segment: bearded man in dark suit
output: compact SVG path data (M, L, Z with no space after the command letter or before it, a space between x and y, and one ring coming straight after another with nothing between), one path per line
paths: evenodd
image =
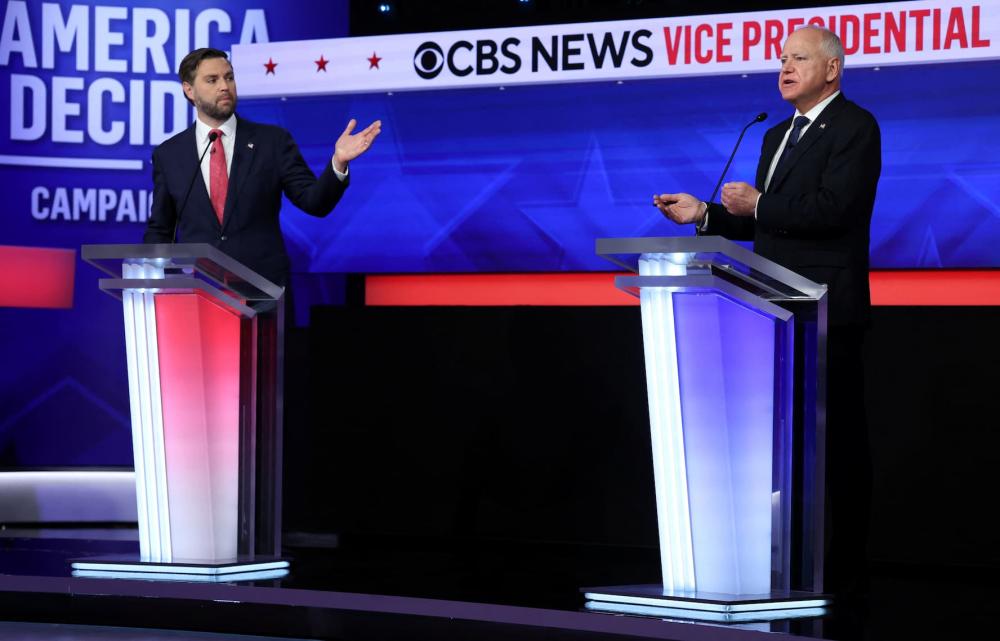
M324 216L331 212L349 185L349 163L367 150L380 132L380 120L355 134L356 121L352 119L335 143L333 156L317 177L306 164L289 132L280 127L251 122L236 115L237 93L233 69L223 51L203 47L190 53L182 61L178 71L186 98L196 107L197 119L191 127L161 144L153 153L154 188L152 210L143 239L146 243L195 242L211 244L275 283L287 286L290 266L279 222L282 192L299 208L311 215Z
M881 166L881 140L879 127L873 115L845 98L840 89L845 53L838 37L824 28L808 26L791 33L783 47L778 85L783 99L795 106L795 115L769 130L764 138L754 186L736 181L724 184L721 204L703 202L686 193L654 195L653 205L674 222L696 224L700 234L720 235L737 240L753 240L755 252L812 280L828 285L827 394L827 485L832 537L826 565L826 590L845 593L864 589L866 578L865 563L870 500L871 469L865 413L862 352L864 332L870 316L869 265L870 224Z

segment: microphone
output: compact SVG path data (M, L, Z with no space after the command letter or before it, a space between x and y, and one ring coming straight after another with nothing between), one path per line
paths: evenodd
M219 136L214 131L209 133L208 137L209 141L204 150L199 157L196 169L190 181L180 208L178 209L171 241L173 243L177 243L177 232L179 227L179 223L194 183L197 177L202 172L200 167L204 157L211 147L214 142Z
M766 120L767 116L767 112L761 112L749 123L743 128L734 148L716 185L711 197L707 202L709 203L713 203L723 180L728 170L743 137L749 127L756 123Z

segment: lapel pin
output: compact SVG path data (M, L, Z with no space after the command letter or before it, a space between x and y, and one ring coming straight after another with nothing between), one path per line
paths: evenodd
M250 150L253 150L254 146L254 144L252 143L248 143L247 146Z
M820 129L825 129L826 127L826 123L821 123L820 125Z

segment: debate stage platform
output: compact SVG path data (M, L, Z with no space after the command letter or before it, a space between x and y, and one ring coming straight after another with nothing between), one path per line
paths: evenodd
M990 414L998 343L986 339L1000 320L999 307L957 309L877 309L869 342L868 383L876 476L870 549L872 577L868 600L835 603L827 615L813 619L719 624L587 612L581 587L655 583L660 580L637 310L597 308L413 309L313 309L312 324L290 335L291 379L286 412L284 553L291 561L291 573L281 580L214 584L71 577L71 559L138 552L137 530L116 519L115 524L44 524L30 514L0 519L0 640L155 641L162 639L229 641L227 635L320 639L748 639L994 639L1000 590L996 581L996 529L989 525L987 489L995 484L996 434L982 419ZM386 372L392 372L391 403L386 401Z
M79 578L71 576L70 559L96 555L136 553L135 540L95 540L112 536L129 539L132 530L91 531L73 539L70 532L31 533L8 530L0 540L0 621L0 638L13 640L118 641L145 639L251 639L263 637L323 639L673 639L677 640L830 639L994 639L996 606L1000 589L982 573L955 568L876 565L868 600L836 604L825 616L795 620L717 624L676 619L604 614L586 611L580 587L589 583L649 577L649 568L656 568L656 549L501 542L474 545L421 538L380 537L340 541L336 547L287 547L293 565L289 576L276 580L206 584L193 582ZM581 554L614 570L583 576L577 570Z

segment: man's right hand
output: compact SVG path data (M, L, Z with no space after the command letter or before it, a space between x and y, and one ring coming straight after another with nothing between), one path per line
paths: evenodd
M707 209L707 205L687 193L663 194L653 196L653 205L659 209L666 217L678 224L687 224L692 223L699 224L703 222Z
M375 138L379 135L381 127L381 121L377 120L360 132L352 134L358 122L352 118L343 132L335 143L335 150L332 160L334 168L342 174L347 172L347 164L369 149Z

